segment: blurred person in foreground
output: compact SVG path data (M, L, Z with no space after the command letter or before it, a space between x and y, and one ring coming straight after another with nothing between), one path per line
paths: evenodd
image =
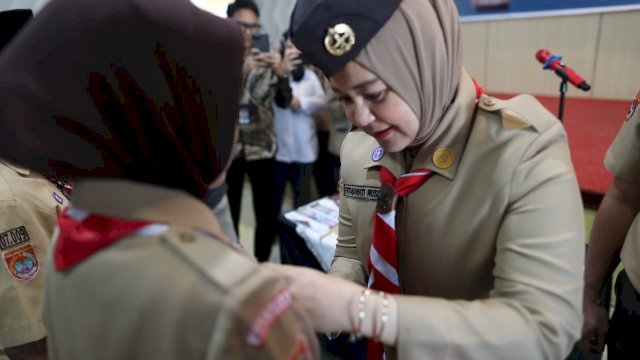
M292 295L283 278L257 266L254 258L235 247L221 232L216 219L201 199L209 186L220 175L231 155L241 77L242 41L238 25L197 9L189 0L135 0L91 1L53 0L14 41L0 60L0 91L1 127L14 130L0 134L0 155L32 169L75 178L73 206L62 212L47 261L44 313L48 336L49 359L210 359L229 358L278 359L299 356L318 357L316 339L305 315L292 303ZM53 54L70 54L74 56L49 56Z

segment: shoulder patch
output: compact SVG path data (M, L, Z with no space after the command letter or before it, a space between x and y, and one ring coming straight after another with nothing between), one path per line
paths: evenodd
M14 278L21 281L29 281L35 278L39 271L39 260L35 251L35 250L31 244L27 244L16 249L3 253L3 257L6 267Z
M527 128L533 126L519 114L513 110L508 108L505 108L500 111L502 116L502 124L504 129L509 130L513 130Z
M361 200L365 200L376 201L378 197L379 191L380 193L380 188L376 187L371 187L345 184L344 187L343 196L348 198L352 198Z
M7 249L12 247L17 246L30 240L30 238L25 226L22 226L0 233L0 251L3 251Z
M517 96L507 100L502 100L483 95L479 102L479 107L487 111L494 112L499 111L502 123L504 129L509 130L522 129L532 127L539 132L543 132L552 127L558 124L559 120L534 97L526 94Z
M187 263L210 279L218 286L224 289L229 289L242 280L252 274L256 271L257 263L250 257L246 256L231 245L213 235L201 235L190 230L177 229L173 228L163 235L163 241L179 255L185 259Z
M271 297L271 298L262 308L258 313L252 322L248 333L245 338L245 342L252 347L258 347L262 346L267 338L272 326L284 312L290 308L293 302L293 297L289 289L283 289Z

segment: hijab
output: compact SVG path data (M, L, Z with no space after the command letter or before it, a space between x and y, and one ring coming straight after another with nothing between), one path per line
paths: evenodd
M434 131L453 99L462 70L462 59L460 43L460 30L459 19L456 7L452 0L403 0L399 7L391 17L368 43L354 60L378 76L408 104L420 121L418 132L411 146L423 144Z
M0 56L0 127L0 157L9 159L44 174L62 177L119 178L180 189L201 198L209 185L223 170L230 157L239 101L243 47L241 33L237 25L196 8L189 0L112 0L106 1L56 0L51 2L21 31Z

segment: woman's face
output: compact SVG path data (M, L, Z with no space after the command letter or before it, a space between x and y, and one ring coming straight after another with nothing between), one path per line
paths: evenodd
M377 76L354 61L350 61L344 68L331 77L330 81L334 91L345 107L346 115L353 124L369 135L375 138L382 148L388 152L397 152L403 150L416 138L419 126L419 119L406 102L394 92Z

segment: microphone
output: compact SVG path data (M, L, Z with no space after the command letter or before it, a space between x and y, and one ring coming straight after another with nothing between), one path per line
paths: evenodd
M562 62L562 56L552 55L547 49L542 49L536 52L536 59L543 64L543 69L551 69L561 78L570 82L571 84L584 91L589 91L591 87L585 80L574 71Z

